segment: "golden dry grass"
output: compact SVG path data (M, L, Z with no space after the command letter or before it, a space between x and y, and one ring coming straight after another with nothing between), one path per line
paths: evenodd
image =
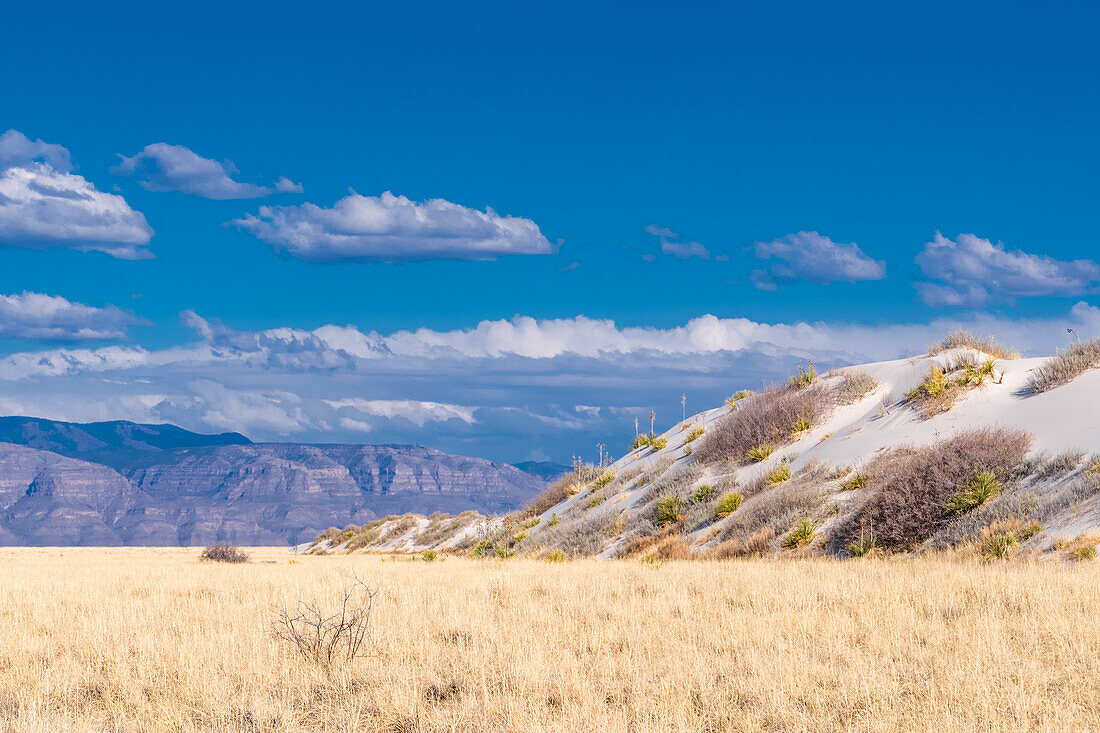
M431 563L366 556L292 557L282 550L252 551L253 562L236 566L199 563L196 550L0 549L0 728L9 730L208 731L451 731L832 731L1100 730L1100 632L1095 621L1100 602L1100 564L1048 562L989 564L951 559L837 562L822 560L641 563L583 561L553 564L531 560L479 561L451 558ZM267 632L273 608L285 600L338 593L341 570L353 570L379 585L373 656L327 673L305 662Z

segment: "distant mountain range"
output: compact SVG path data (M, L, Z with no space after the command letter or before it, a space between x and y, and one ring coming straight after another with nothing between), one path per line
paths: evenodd
M454 456L420 446L256 444L236 432L205 436L175 426L111 422L79 424L24 417L0 417L0 545L199 545L221 540L248 545L293 543L308 540L327 527L361 524L390 514L477 511L500 514L520 507L545 487L544 478L560 474L566 467L548 462L528 462L524 468L477 458Z

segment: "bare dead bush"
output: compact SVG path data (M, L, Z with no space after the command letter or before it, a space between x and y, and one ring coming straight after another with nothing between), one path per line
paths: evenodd
M989 471L1004 479L1024 459L1031 438L1024 432L1000 428L983 428L962 433L920 449L900 449L877 459L868 466L869 486L874 493L838 530L830 544L837 551L858 539L861 526L873 526L877 546L885 550L906 550L914 547L944 525L951 515L947 504L979 471Z
M217 543L204 548L199 558L206 561L234 563L243 563L248 561L248 555L242 551L237 546L227 543Z
M945 351L958 348L974 349L993 357L1006 360L1017 359L1021 356L1015 349L1005 347L998 343L992 336L982 337L964 329L957 329L947 334L938 342L929 347L928 352L930 356L934 356Z
M1067 384L1084 372L1100 366L1100 338L1071 345L1066 351L1047 360L1034 370L1027 383L1027 389L1033 393L1040 393Z
M279 610L271 632L275 637L289 644L306 658L326 668L330 668L339 660L350 661L366 653L365 644L369 641L373 603L377 590L355 576L348 576L343 585L341 599L331 608L326 608L317 602L300 600L292 610L285 606Z
M737 402L738 407L727 415L704 436L695 452L698 461L705 463L731 462L741 466L749 461L749 451L756 447L786 442L797 432L820 423L835 403L835 385L817 382L801 388L788 386L769 390L750 398Z

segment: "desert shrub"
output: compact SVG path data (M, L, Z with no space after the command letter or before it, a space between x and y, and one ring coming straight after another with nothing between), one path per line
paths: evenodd
M286 606L277 612L272 631L276 638L292 645L302 656L326 668L331 668L339 661L351 661L365 652L371 630L372 603L378 591L352 575L344 584L341 598L327 608L314 601L299 601L293 610Z
M667 438L656 435L652 433L637 435L631 446L631 450L643 447L649 446L657 450L661 450L667 446Z
M869 557L874 554L876 547L873 535L864 535L853 542L848 544L846 548L851 556L856 558Z
M798 389L809 386L816 380L817 374L812 361L810 361L806 369L800 364L798 368L798 374L794 375L789 378L789 386Z
M727 399L726 402L730 407L736 407L736 403L744 399L755 395L754 391L743 389L736 392Z
M600 475L599 469L592 465L578 463L574 470L552 483L546 490L530 501L523 511L526 516L538 516L577 493L580 487L594 480Z
M226 543L217 543L204 548L200 556L201 560L218 562L237 563L243 563L248 561L248 555L239 549L237 546Z
M481 515L477 511L470 510L453 517L438 513L432 515L431 522L427 528L417 536L416 543L423 546L433 546L450 539L456 534L480 519ZM537 520L538 516L530 518L525 521Z
M979 539L979 548L982 555L988 558L997 559L1007 559L1015 548L1021 543L1025 525L1021 519L1006 519L993 522L984 528Z
M359 532L349 540L347 548L349 551L361 549L377 541L381 535L381 527L385 523L385 519L375 520L361 527Z
M558 516L555 514L552 515L547 524L547 527L553 527L558 525L561 521Z
M741 505L743 501L743 494L736 492L730 492L721 497L715 507L713 514L715 518L721 519L727 517L738 509Z
M807 545L811 543L817 534L818 526L812 519L804 518L798 521L791 529L788 533L783 542L783 547L787 549L793 549Z
M709 501L717 495L718 488L711 484L701 484L690 497L693 503L704 503Z
M765 475L764 480L767 485L772 486L778 485L790 479L792 475L790 465L785 462L770 471Z
M962 329L958 329L947 334L938 342L929 347L928 354L932 356L952 349L961 348L973 349L997 358L1009 360L1019 358L1019 353L1013 349L1004 347L996 342L992 336L982 337Z
M842 404L852 404L860 400L872 391L878 386L878 381L870 374L861 370L848 370L843 372L837 400Z
M312 544L318 544L325 541L331 542L334 544L340 544L345 537L345 532L337 527L330 527L321 533L313 540Z
M595 489L599 489L604 487L613 481L617 474L612 470L608 470L601 475L592 482L592 487Z
M559 549L551 549L545 554L544 558L547 562L554 563L566 562L568 556L565 552Z
M605 501L605 497L598 495L593 495L587 500L585 504L586 508L591 509L597 507Z
M705 433L705 427L698 427L691 431L688 435L685 440L686 443L690 443L694 441L700 437Z
M952 516L947 504L949 499L960 492L980 471L990 471L999 476L1007 476L1010 470L1022 461L1030 444L1030 437L1021 431L999 428L984 428L964 432L920 449L898 450L877 459L869 467L870 483L875 493L843 524L834 537L841 548L858 538L862 526L874 526L878 546L888 550L909 549L928 537Z
M745 539L732 539L719 543L710 552L708 556L717 559L721 559L741 557L756 557L764 555L769 550L769 545L776 535L775 529L763 528L751 534Z
M660 499L657 503L655 509L655 521L660 525L666 525L678 522L683 518L683 500L678 496L670 496Z
M975 475L966 485L965 489L952 497L948 500L947 507L953 512L959 514L964 513L984 504L991 499L999 494L1003 485L994 472L989 470L980 470Z
M705 463L732 461L739 465L751 460L748 452L754 448L779 444L791 438L800 417L812 424L819 424L834 404L834 390L831 385L819 382L801 388L785 387L764 392L725 416L709 429L694 452L698 460Z
M1074 344L1060 354L1050 358L1033 371L1027 382L1027 389L1033 393L1040 393L1066 384L1085 372L1100 366L1100 337L1084 342Z
M810 430L812 426L810 418L803 416L799 416L796 420L792 432L796 434Z
M858 471L840 482L840 489L846 491L858 490L866 487L869 478L867 474L860 471Z
M438 553L436 551L429 549L423 551L421 555L422 560L426 562L431 562L435 561L438 557Z
M747 454L748 459L754 462L761 462L767 459L774 451L774 447L770 444L765 443L760 445L751 447L748 451Z

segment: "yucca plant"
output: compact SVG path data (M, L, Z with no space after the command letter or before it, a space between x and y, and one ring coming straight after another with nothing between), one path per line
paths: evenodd
M856 490L864 488L867 484L869 478L868 475L862 472L857 472L840 482L840 489L847 491Z
M669 496L658 500L655 511L655 521L662 526L680 521L682 517L683 501L679 496Z
M743 501L743 496L738 492L730 492L721 497L715 507L714 512L714 518L721 519L727 517L738 509L741 505Z
M769 472L765 477L765 483L771 486L778 485L790 479L792 475L789 464L784 463Z
M767 459L774 451L773 445L767 444L762 444L751 448L747 451L747 457L754 462L761 462Z
M792 549L810 544L816 535L818 527L817 523L807 517L799 520L792 528L783 542L783 547L787 549Z
M704 503L711 500L717 493L717 488L711 484L702 484L692 493L691 500L695 503Z
M987 470L977 471L974 477L966 486L964 490L950 498L948 502L948 509L956 513L964 513L982 505L999 494L1002 486L995 473Z

